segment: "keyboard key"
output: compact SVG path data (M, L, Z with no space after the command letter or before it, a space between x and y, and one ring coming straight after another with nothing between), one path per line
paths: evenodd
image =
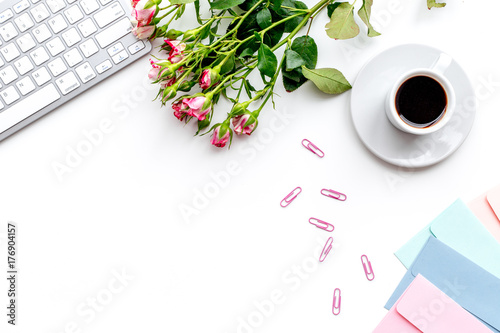
M70 67L73 67L83 61L83 59L82 57L76 48L74 49L72 49L64 54L63 56Z
M7 44L4 48L0 49L0 51L3 55L5 60L8 62L9 62L21 55L20 54L19 50L17 48L14 43L9 43L11 44Z
M101 5L103 5L103 6L111 2L112 1L114 0L100 0Z
M37 27L38 28L33 29L33 33L39 44L49 39L52 35L48 28L46 24L43 24Z
M36 46L36 43L33 38L29 33L27 33L16 40L16 41L22 52L26 52L30 50Z
M75 2L78 0L68 0L66 1L70 4Z
M32 52L31 51L30 56L35 64L36 65L38 66L42 64L50 59L50 57L44 47L40 46L40 47L36 49Z
M111 56L111 57L117 54L124 49L123 45L120 43L118 43L112 46L113 47L108 48L107 53L108 51L109 56Z
M104 30L96 34L95 38L101 47L104 48L108 46L114 42L118 39L129 33L132 29L130 21L126 16L120 20Z
M68 47L70 47L81 41L81 38L79 34L75 28L71 28L63 33L62 36L63 39Z
M25 13L13 20L20 31L20 32L24 32L34 26L34 23L28 13Z
M49 11L45 5L46 4L41 3L32 9L30 11L36 22L38 23L48 18L50 15Z
M14 13L9 9L6 10L0 13L0 24L6 22L6 21L14 16Z
M75 70L78 75L80 79L83 83L86 83L96 77L96 74L92 68L92 66L87 62L77 67Z
M39 2L40 1L42 0L31 0L32 3L35 4Z
M48 23L54 34L56 34L68 27L68 26L65 20L61 14L58 15L52 18L48 21Z
M17 82L16 81L16 85L19 90L23 96L26 95L34 90L35 90L35 86L30 77L28 76Z
M17 13L19 13L25 10L30 7L30 3L26 0L22 0L13 6L14 11Z
M48 63L48 67L52 74L55 77L61 74L67 70L67 68L62 59L60 58L58 58Z
M81 0L80 3L81 7L82 7L86 14L90 14L99 9L99 5L96 0Z
M138 52L143 49L144 49L145 46L143 42L142 41L138 41L128 47L129 52L133 55L134 54Z
M0 28L0 34L5 41L7 42L14 38L18 35L18 33L11 21Z
M78 80L73 72L70 72L56 80L56 83L63 95L65 95L79 87L80 87L80 84Z
M52 79L48 71L45 67L41 67L41 68L34 72L33 73L32 75L36 82L38 86L41 86Z
M0 93L0 94L4 100L7 105L11 104L20 98L20 97L16 89L12 86L11 86L9 87L8 87Z
M117 64L123 61L128 58L128 55L126 51L124 50L112 57L113 62L116 64Z
M94 15L94 18L99 27L103 27L109 24L125 14L125 12L122 7L118 2L114 2L114 3Z
M112 66L112 64L110 60L107 60L103 62L96 66L96 69L99 74L101 74L106 71L110 69Z
M83 18L84 16L82 12L78 6L76 5L75 5L64 11L64 13L65 15L70 24L73 24L77 22Z
M5 64L3 60L0 58L0 67L4 67L2 66ZM1 88L1 84L0 86Z
M0 110L4 108L4 104L0 101Z
M57 37L53 39L46 44L47 48L52 56L55 56L60 53L64 51L65 49L64 45L59 37Z
M66 7L66 5L64 1L62 0L47 0L46 2L52 12L52 13L56 13Z
M53 84L50 84L45 87L37 91L11 107L0 113L0 134L19 123L21 119L24 119L30 116L59 99L60 95Z
M78 28L83 36L85 38L97 31L97 28L93 22L91 18L88 18L82 22L78 24Z
M85 43L80 44L80 49L86 58L87 58L98 52L99 50L96 44L93 40L94 39L90 39L84 42Z
M8 66L6 67L1 69L0 72L0 77L5 86L6 85L12 82L18 78L18 76L13 67L12 66Z
M14 62L14 65L18 71L21 76L27 73L33 69L34 67L33 65L27 56L24 56L18 60Z

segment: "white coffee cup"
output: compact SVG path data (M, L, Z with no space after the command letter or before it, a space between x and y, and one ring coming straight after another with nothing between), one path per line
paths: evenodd
M442 52L430 68L419 68L410 70L399 77L387 95L386 104L386 114L391 123L400 130L411 134L420 135L426 135L438 131L446 125L453 115L455 109L456 99L455 93L453 87L447 78L443 74L452 62L452 57ZM411 78L417 76L426 76L433 79L441 85L446 95L447 103L444 112L438 120L426 127L419 127L413 126L403 120L399 114L396 105L396 95L402 84Z

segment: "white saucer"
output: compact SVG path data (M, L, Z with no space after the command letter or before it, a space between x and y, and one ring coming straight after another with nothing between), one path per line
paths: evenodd
M422 67L430 67L443 51L425 45L413 44L407 44L394 47L384 51L372 58L360 71L351 91L351 113L355 129L362 141L371 152L386 162L399 166L408 167L424 167L440 162L457 150L466 138L472 127L476 111L476 104L474 90L465 72L454 59L451 64L444 73L455 90L457 107L453 116L445 127L432 134L420 136L410 134L400 131L389 122L385 113L384 101L389 90L397 78L410 69Z

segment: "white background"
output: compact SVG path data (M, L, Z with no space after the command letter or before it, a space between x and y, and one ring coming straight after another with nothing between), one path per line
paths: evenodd
M208 333L327 332L371 332L387 311L382 307L406 271L392 253L458 197L470 200L500 182L499 132L500 72L498 66L498 1L448 1L447 8L427 10L425 0L374 0L373 23L383 36L371 39L361 35L350 41L333 41L323 32L327 19L325 12L316 18L312 31L320 50L317 67L336 67L352 82L366 60L389 47L408 42L425 43L450 53L468 73L472 84L481 94L474 128L461 148L448 159L430 168L411 170L391 166L372 155L357 137L349 114L350 91L335 98L318 92L310 82L291 95L279 88L275 112L269 104L261 114L259 129L250 137L234 138L231 150L212 148L209 136L195 137L193 124L183 125L172 114L171 109L152 101L157 90L147 82L148 58L144 58L0 144L0 232L5 233L7 220L18 223L19 268L18 326L6 327L6 280L0 282L1 331L50 333L73 332L204 332ZM68 152L86 144L86 132L96 130L102 122L112 122L111 129L92 147L91 151L59 178L54 169L55 163L67 164ZM331 235L307 223L312 216L334 223L336 229ZM367 282L360 261L361 254L367 254L376 273L375 281ZM317 264L318 251L330 235L334 237L334 248L322 264ZM288 208L280 208L279 201L297 185L304 190ZM321 188L332 188L348 194L344 203L319 195ZM307 137L327 154L322 160L303 148L300 142ZM340 316L331 315L333 289L342 289L342 308ZM1 259L5 261L5 239L1 239ZM226 113L228 104L220 104L215 112ZM128 276L124 283L114 277L124 272ZM180 214L190 206L192 215ZM97 298L95 310L89 304ZM281 304L269 305L271 298Z

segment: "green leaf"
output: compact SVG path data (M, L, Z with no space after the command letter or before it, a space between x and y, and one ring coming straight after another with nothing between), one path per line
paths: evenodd
M303 65L305 65L305 61L304 60L300 55L300 54L290 49L289 49L285 51L286 69L286 71L290 71Z
M242 58L253 55L256 52L251 48L245 48L243 51L239 56Z
M437 3L436 0L427 0L427 6L429 10L434 7L438 8L445 7L446 5L446 3Z
M285 88L286 91L289 92L295 91L297 89L304 83L302 82L300 83L293 80L289 79L284 76L283 77L283 84Z
M331 16L331 21L325 25L327 34L330 38L339 39L343 40L353 38L359 34L359 26L355 23L353 12L354 6L347 2L342 2L336 7Z
M366 25L368 27L368 31L367 35L370 37L380 36L380 33L376 31L373 27L370 22L371 10L371 8L373 4L373 0L363 0L363 4L359 11L358 10L358 14L361 19Z
M228 60L222 65L221 69L220 74L225 74L230 72L234 69L235 65L235 56L233 55L231 56L230 56Z
M196 0L169 0L172 5L175 5L186 4L194 2Z
M195 0L194 2L195 10L197 21L201 26L203 23L201 19L200 12L200 0Z
M351 86L342 73L336 69L331 68L313 69L309 69L302 65L302 72L305 77L310 80L323 92L330 94L339 94L348 90L351 89Z
M239 5L243 3L246 0L217 0L210 3L211 9L219 10L223 10L231 8ZM176 0L174 1L178 1L180 0ZM180 1L184 1L186 0L182 0Z
M285 22L284 27L284 32L288 33L293 31L303 19L305 17L302 15L297 17L296 17ZM299 9L308 9L307 5L304 3L300 1L292 0L284 0L282 4L284 6ZM292 10L281 8L280 12L282 13L282 16L286 17L297 14L297 12Z
M308 36L303 36L295 39L292 44L291 49L293 51L300 55L300 56L305 62L304 66L311 69L315 68L317 61L317 57L318 53L317 46L313 38ZM285 89L289 92L293 91L297 89L303 84L308 81L307 80L302 73L302 68L298 67L290 71L286 71L286 61L282 65L283 71L282 69L283 82Z
M336 8L337 8L340 3L341 2L335 2L333 3L328 5L327 8L327 14L330 19L331 17L331 16Z
M306 67L311 69L315 68L317 61L318 51L317 46L313 38L309 36L303 36L295 39L292 44L291 49L299 54L304 59Z
M271 49L265 44L261 44L261 45L258 51L258 62L257 66L261 74L269 77L273 77L276 72L278 63L275 55Z
M259 26L263 29L264 29L272 25L272 16L270 10L267 8L265 8L263 9L257 13L256 19Z

